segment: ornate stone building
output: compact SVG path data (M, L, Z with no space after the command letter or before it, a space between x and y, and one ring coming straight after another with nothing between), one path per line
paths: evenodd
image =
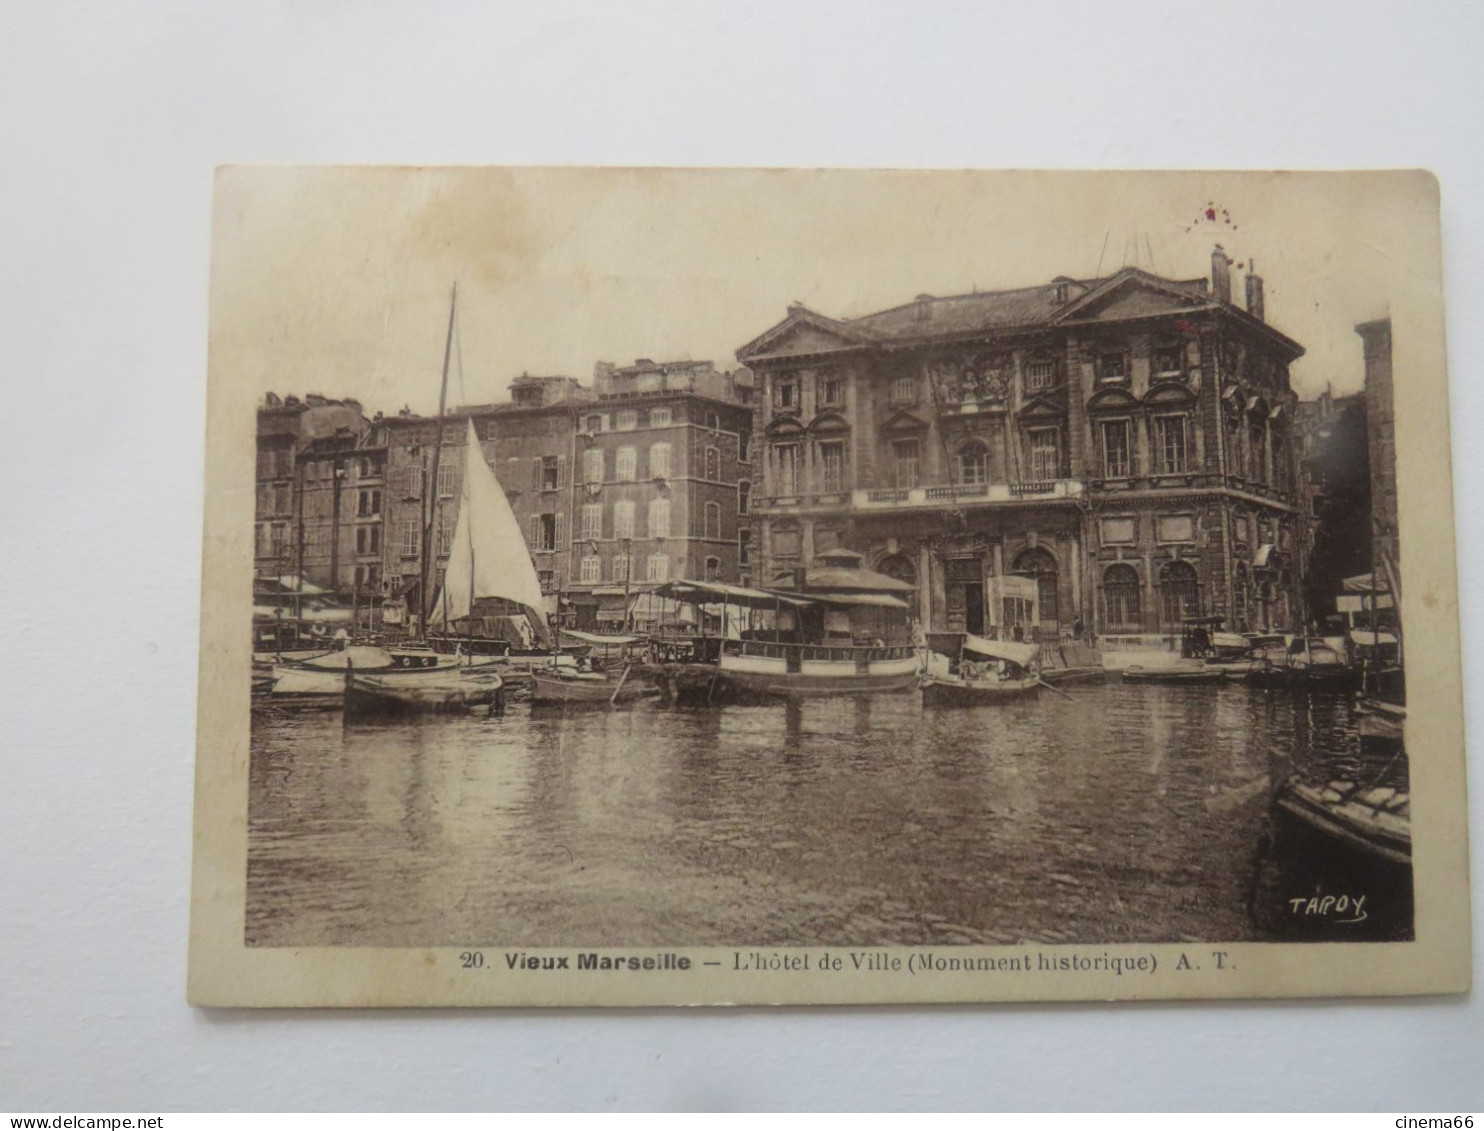
M1299 607L1300 501L1291 431L1295 404L1288 368L1303 348L1264 321L1262 279L1247 275L1245 310L1231 300L1232 262L1218 246L1209 279L1169 280L1132 267L1098 280L1063 277L1032 287L941 298L922 294L906 305L851 320L830 318L795 304L780 322L737 351L760 380L761 480L751 506L764 582L840 544L865 554L871 566L917 585L917 612L929 630L996 632L1037 625L1043 637L1085 626L1104 634L1171 632L1189 615L1222 615L1233 628L1289 627Z

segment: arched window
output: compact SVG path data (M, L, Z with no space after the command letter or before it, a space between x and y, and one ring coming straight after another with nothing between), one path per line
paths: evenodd
M1018 575L1031 578L1037 582L1039 623L1043 626L1056 627L1059 623L1058 592L1058 567L1054 555L1044 548L1036 547L1022 552L1014 561L1012 572Z
M1159 575L1159 592L1161 620L1164 627L1169 628L1177 625L1185 618L1200 615L1199 585L1195 569L1184 561L1168 561L1161 567Z
M657 443L651 446L649 456L649 474L651 478L669 478L671 474L670 458L671 454L671 445L667 443Z
M981 485L988 482L988 449L982 441L970 440L959 447L957 454L958 483L965 485Z
M583 478L585 483L601 483L604 479L604 472L605 458L603 449L594 447L586 450L583 454Z
M1141 599L1140 582L1137 572L1132 566L1120 563L1109 566L1103 576L1105 619L1105 629L1110 632L1125 632L1138 631L1141 627Z

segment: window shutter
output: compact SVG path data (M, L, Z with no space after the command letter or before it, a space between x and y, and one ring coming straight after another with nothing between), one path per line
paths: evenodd
M566 455L559 455L557 458L557 487L564 490L568 485L568 461Z
M565 514L559 512L556 516L556 544L555 549L559 551L563 550L566 546L568 540L566 534L566 518Z
M535 551L542 549L541 540L541 520L539 515L532 515L528 521L529 534L528 539L528 550Z
M530 487L532 491L540 491L542 483L542 462L540 457L534 457L531 463L531 472Z

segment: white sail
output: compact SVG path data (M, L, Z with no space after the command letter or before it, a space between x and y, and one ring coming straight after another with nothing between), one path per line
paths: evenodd
M473 423L470 419L457 521L442 590L432 619L441 625L469 615L476 598L503 598L539 612L544 603L539 580L517 520L504 493L481 450Z

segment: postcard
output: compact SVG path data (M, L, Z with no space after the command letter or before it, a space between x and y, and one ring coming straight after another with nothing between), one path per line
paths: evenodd
M1470 986L1466 803L1437 182L1427 172L1049 172L572 168L223 168L216 176L210 306L202 634L189 999L208 1006L573 1006L979 1002L1454 994Z

